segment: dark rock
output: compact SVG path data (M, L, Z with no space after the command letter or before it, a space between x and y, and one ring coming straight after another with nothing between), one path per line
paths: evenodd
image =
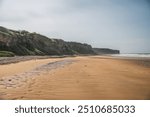
M76 42L67 42L68 46L71 48L72 48L73 51L77 54L95 54L93 50L91 45L78 43Z
M97 54L120 54L120 51L119 50L115 50L106 48L93 48L93 51Z
M5 28L0 26L0 55L3 56L8 55L6 56L23 55L86 55L105 54L119 54L119 50L115 50L104 48L92 48L92 46L87 44L84 44L76 42L67 42L61 39L57 39L49 38L40 34L35 33L31 33L27 31L23 30L17 31Z
M3 27L0 27L0 51L8 51L12 52L17 55L66 55L83 54L94 54L94 51L93 51L91 46L87 44L78 43L74 42L66 42L61 39L55 39L49 38L45 36L35 33L31 33L27 31L18 31L7 29Z

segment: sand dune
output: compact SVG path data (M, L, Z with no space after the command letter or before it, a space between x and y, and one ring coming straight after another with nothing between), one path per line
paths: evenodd
M109 57L93 57L87 56L89 57L62 58L33 60L21 62L13 64L4 65L0 65L0 99L150 99L150 67L138 63L143 63L143 60L136 60L121 59Z

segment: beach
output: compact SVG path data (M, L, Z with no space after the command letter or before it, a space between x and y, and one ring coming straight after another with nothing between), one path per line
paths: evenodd
M122 99L125 100L145 100L150 99L150 58L143 59L133 58L135 59L106 56L79 56L77 57L53 58L49 58L47 57L42 59L38 58L26 59L17 61L13 60L10 63L10 59L6 62L4 59L0 66L0 99L7 100L5 99L20 100L30 100L28 99L35 100L42 100L40 99L47 100L107 100L109 99L114 100Z

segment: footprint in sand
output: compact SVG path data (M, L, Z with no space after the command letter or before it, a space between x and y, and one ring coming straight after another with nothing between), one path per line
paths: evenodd
M28 89L29 93L30 92L34 91L32 89Z

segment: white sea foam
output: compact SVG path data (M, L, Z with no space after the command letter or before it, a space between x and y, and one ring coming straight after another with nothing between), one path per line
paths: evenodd
M113 56L126 57L139 57L150 58L150 54L117 54L115 55L111 55Z

